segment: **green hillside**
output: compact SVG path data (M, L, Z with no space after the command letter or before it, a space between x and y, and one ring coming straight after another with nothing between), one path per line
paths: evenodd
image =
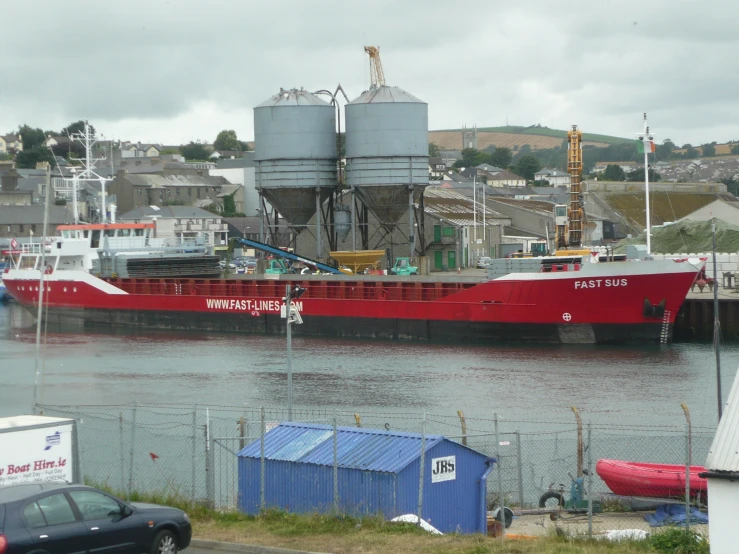
M685 253L704 253L712 251L712 221L699 222L691 221L684 221L666 226L652 229L652 239L651 244L653 252L666 254ZM739 248L739 228L716 218L716 251L722 253L735 253ZM615 254L622 254L626 252L627 245L638 244L646 244L646 235L643 233L631 239L625 239L618 243L614 249Z
M522 134L548 136L558 138L567 139L567 131L555 129L551 129L547 127L533 126L526 127L520 126L508 126L492 127L478 127L478 132L491 132L513 134ZM583 141L602 142L609 144L614 144L633 143L635 139L630 139L606 135L585 132L583 135ZM460 132L464 129L447 129L444 131L453 131Z

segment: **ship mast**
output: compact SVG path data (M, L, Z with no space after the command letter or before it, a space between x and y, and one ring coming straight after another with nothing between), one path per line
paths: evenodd
M571 249L580 249L582 245L583 213L581 202L582 149L582 132L578 130L577 125L573 125L570 131L568 131L568 172L570 176L570 207L568 215L569 222L568 233L568 247Z
M85 150L85 158L71 158L72 160L81 162L83 170L72 177L73 189L73 207L75 223L79 223L79 215L77 207L77 190L80 182L99 182L101 187L101 223L106 223L106 195L105 186L107 182L111 180L103 177L96 172L96 162L105 160L105 158L96 158L92 157L92 150L97 141L93 130L89 125L87 120L84 120L84 130L70 135L71 139L82 144Z
M651 230L650 207L649 184L649 173L648 156L653 150L653 137L650 133L647 121L646 111L643 116L644 124L644 131L638 135L638 139L642 144L644 152L645 189L646 205L646 238L647 256L651 256Z

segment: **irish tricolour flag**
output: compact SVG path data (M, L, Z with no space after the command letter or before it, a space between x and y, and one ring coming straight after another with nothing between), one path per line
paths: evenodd
M655 143L647 139L644 140L637 140L637 149L638 153L643 154L646 152L649 153L655 153Z

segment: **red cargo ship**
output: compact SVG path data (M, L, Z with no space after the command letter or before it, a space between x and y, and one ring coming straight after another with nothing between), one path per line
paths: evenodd
M36 314L42 268L46 284L43 313L51 323L81 322L92 327L125 325L138 327L266 333L284 333L285 321L280 314L286 283L299 284L307 290L295 304L305 322L294 330L303 335L488 343L501 342L618 343L664 343L670 341L673 321L704 262L698 259L633 261L593 263L586 258L542 265L541 273L513 273L481 283L457 278L331 275L282 277L278 280L247 276L239 279L101 278L91 273L89 259L97 254L80 225L47 244L44 266L40 244L14 252L12 267L7 267L2 278L12 297Z

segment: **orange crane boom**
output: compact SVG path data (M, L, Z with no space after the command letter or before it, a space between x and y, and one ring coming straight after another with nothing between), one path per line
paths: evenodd
M379 52L379 47L371 46L365 46L364 49L366 53L368 53L370 60L370 66L371 88L376 88L379 86L385 86L385 79Z

